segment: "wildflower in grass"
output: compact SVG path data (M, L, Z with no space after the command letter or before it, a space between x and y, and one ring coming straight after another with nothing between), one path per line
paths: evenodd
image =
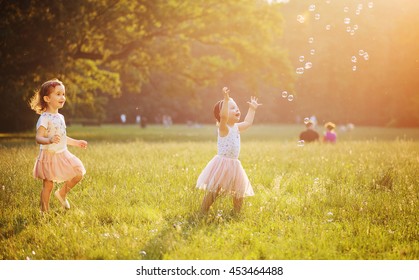
M327 215L329 218L328 220L327 218L327 222L333 222L333 218L331 217L333 217L333 213L332 212L328 212Z

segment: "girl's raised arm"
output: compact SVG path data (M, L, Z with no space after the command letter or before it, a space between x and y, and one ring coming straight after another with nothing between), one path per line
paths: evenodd
M243 122L239 123L238 126L238 127L241 132L244 131L250 127L253 123L254 118L256 110L261 104L258 103L258 99L256 97L252 96L250 102L246 102L249 104L249 108L246 116Z
M219 127L220 135L223 136L227 135L228 133L227 120L228 122L228 103L230 98L229 95L230 90L226 87L224 87L223 90L224 100L223 98L222 106L220 112L220 122Z

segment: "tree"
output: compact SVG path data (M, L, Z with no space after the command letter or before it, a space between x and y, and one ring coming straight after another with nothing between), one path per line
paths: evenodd
M210 85L228 81L233 77L256 92L261 83L267 83L272 87L279 87L283 84L292 82L292 76L286 71L289 67L286 57L277 43L281 33L281 16L278 5L271 5L264 1L183 1L179 0L165 1L125 1L107 0L75 1L30 0L26 1L0 1L2 21L0 25L0 57L3 63L0 67L1 80L0 93L6 99L0 109L5 113L0 117L1 131L20 130L32 127L35 119L26 104L33 90L45 80L54 77L62 79L66 85L70 107L66 107L69 117L105 119L106 115L104 107L108 99L125 94L144 94L144 88L149 89L148 96L159 94L156 98L173 96L194 99L193 106L199 105L201 100L199 93ZM152 80L163 76L163 80Z

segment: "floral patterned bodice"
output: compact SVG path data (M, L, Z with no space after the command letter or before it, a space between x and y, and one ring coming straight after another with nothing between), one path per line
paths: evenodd
M58 134L61 138L60 142L55 144L40 145L40 149L48 150L55 152L61 152L67 149L67 142L66 127L65 120L63 115L58 113L54 114L45 112L39 117L36 127L37 130L41 126L45 127L47 131L47 137L50 138Z
M240 149L240 135L239 130L237 124L236 124L232 127L227 127L229 128L229 132L226 136L222 137L221 137L218 132L218 141L217 145L218 149L218 155L236 159L239 157Z

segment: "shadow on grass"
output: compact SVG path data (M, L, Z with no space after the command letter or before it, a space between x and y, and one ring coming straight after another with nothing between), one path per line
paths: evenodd
M153 238L146 244L140 253L143 260L156 260L171 259L166 255L175 250L180 246L185 246L193 240L193 237L201 231L205 232L209 235L217 229L217 226L228 223L239 221L241 216L232 212L227 214L222 214L222 210L219 210L215 213L211 212L207 215L204 215L199 212L190 214L189 216L179 219L179 217L168 218L168 225L164 228Z
M11 225L10 224L8 225L6 221L1 220L0 223L0 239L8 239L13 237L17 235L23 231L27 226L28 222L27 218L24 217L19 215L13 221Z

